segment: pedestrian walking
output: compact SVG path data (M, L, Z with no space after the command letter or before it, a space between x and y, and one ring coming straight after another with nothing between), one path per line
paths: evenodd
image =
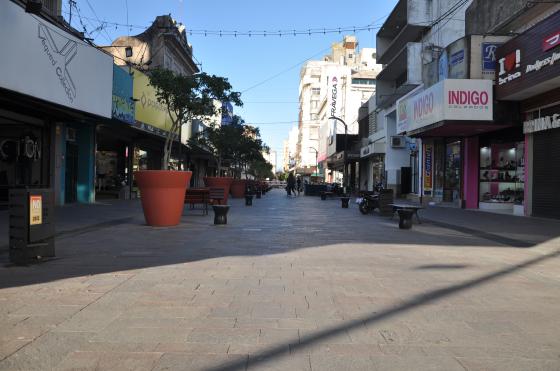
M294 174L291 172L290 172L287 179L287 195L290 196L291 196L292 192L293 192L295 196L295 190L296 182Z
M299 196L302 190L302 180L300 176L298 176L296 180L297 188L297 195Z

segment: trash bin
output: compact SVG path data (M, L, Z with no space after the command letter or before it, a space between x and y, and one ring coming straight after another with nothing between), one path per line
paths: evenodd
M27 264L42 258L55 256L54 237L55 232L54 223L54 195L52 189L38 188L17 188L9 190L9 250L10 260L16 264Z

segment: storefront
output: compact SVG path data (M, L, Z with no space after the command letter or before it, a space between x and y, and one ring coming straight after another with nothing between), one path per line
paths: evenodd
M0 108L0 209L7 207L9 188L27 186L41 187L49 185L50 157L50 127L49 123L36 117L14 113Z
M513 184L511 196L516 204L523 198L525 215L560 219L560 87L560 12L557 12L495 50L499 66L497 73L496 95L499 100L519 102L523 126L524 137L520 140L498 148L500 155L492 156L491 161L501 170L492 172L488 175ZM505 164L500 169L500 163Z
M8 52L2 55L2 72L0 76L0 101L2 108L0 112L0 202L5 203L7 189L21 186L54 188L56 204L72 202L92 202L94 189L94 149L95 141L94 128L97 121L111 117L111 98L112 58L59 27L39 17L26 13L20 5L10 1L0 2L0 26L10 32L0 32L0 49Z
M432 201L470 208L478 208L479 180L479 134L497 130L503 127L493 122L493 101L492 80L460 79L446 79L422 91L418 91L397 101L397 134L405 134L411 137L421 139L421 147L417 156L419 164L418 169L419 195L423 201Z
M361 148L360 155L360 178L359 182L360 186L360 190L367 191L373 191L377 184L382 184L386 187L385 160L385 142L371 143Z

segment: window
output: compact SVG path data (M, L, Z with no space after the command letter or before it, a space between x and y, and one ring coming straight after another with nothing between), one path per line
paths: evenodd
M352 78L352 84L363 85L371 85L375 86L376 85L376 81L375 79L363 78Z
M321 89L319 88L312 88L312 94L315 95L320 95Z
M318 114L312 113L310 116L311 120L317 120L318 118Z

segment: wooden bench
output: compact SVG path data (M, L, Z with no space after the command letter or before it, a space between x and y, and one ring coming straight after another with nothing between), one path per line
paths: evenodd
M330 197L334 197L335 193L331 191L322 191L321 194L321 200L326 200L327 196Z
M191 188L186 190L184 203L190 205L190 210L194 210L196 204L201 204L202 206L203 215L208 215L208 204L210 201L210 190L207 188Z
M407 210L411 211L413 215L415 215L417 220L420 225L422 223L421 222L418 215L418 210L422 209L424 208L420 205L406 204L397 204L393 203L388 205L393 207L393 213L391 219L393 218L395 213L399 210Z
M209 199L211 204L214 205L221 205L224 200L224 189L222 188L209 188Z

